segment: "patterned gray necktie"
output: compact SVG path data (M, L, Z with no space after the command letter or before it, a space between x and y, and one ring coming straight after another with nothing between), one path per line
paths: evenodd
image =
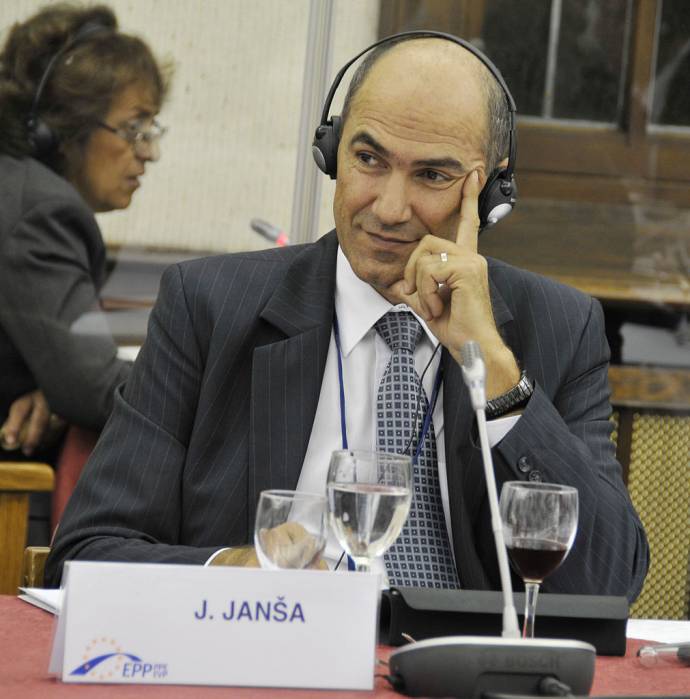
M446 528L439 486L437 448L433 423L430 423L417 463L413 465L413 495L409 516L398 539L386 553L384 558L390 586L458 588L459 582L452 556ZM424 330L412 313L388 311L374 326L393 353L379 385L377 400L377 448L384 452L403 453L410 441L410 453L414 453L428 406L428 401L414 365L414 349Z

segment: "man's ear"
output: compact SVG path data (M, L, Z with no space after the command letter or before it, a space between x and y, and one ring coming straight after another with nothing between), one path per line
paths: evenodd
M487 181L490 173L487 173L486 169L484 164L483 164L473 169L477 172L479 183L480 192L482 188L483 188ZM468 178L472 171L471 171L467 173ZM462 194L461 199L462 201Z
M490 176L492 175L494 171L488 173L483 166L477 169L479 180L480 190L483 189ZM497 164L496 169L499 172L507 167L510 158L505 158Z

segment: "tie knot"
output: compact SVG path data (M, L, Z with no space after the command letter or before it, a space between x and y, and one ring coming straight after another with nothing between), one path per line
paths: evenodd
M406 311L402 312L389 311L375 323L376 330L392 351L400 349L406 350L413 353L417 343L421 337L423 332L422 326L412 313Z

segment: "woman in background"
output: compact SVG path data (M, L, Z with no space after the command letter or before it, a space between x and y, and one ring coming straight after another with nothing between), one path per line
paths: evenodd
M99 310L99 292L106 274L106 250L94 213L127 208L149 162L157 160L162 129L155 120L167 93L167 75L142 39L118 32L116 16L105 6L82 8L72 5L51 5L11 29L0 55L0 425L2 432L1 460L16 460L16 449L49 460L51 452L46 450L65 422L100 431L112 409L115 387L127 378L130 365L117 358L117 348L110 336L76 333L72 327L83 314Z

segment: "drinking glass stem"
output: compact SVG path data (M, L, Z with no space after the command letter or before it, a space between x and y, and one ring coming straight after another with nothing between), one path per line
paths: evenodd
M369 559L358 557L356 558L352 557L355 563L355 568L356 572L370 572L371 567L371 563Z
M523 630L522 634L523 638L534 638L534 628L537 598L540 585L536 582L529 582L525 581L525 608Z

